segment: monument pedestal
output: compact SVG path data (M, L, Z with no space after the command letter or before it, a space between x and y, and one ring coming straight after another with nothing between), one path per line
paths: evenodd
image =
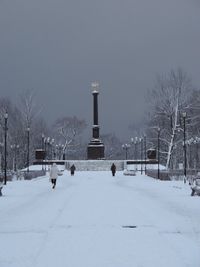
M88 159L91 160L100 159L104 159L104 144L99 140L92 140L88 145L87 151Z

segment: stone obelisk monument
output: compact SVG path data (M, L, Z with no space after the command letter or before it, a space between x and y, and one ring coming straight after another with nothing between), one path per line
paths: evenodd
M88 145L87 152L87 158L90 159L95 160L100 159L104 159L104 145L101 141L99 137L99 127L100 129L98 122L98 100L99 88L99 84L96 82L94 82L90 85L92 86L93 102L93 120L92 135L92 139Z

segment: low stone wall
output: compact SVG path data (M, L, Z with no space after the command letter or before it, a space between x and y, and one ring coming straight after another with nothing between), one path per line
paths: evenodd
M77 171L109 171L113 162L116 166L116 170L118 171L120 171L124 170L124 161L122 160L71 160L67 161L66 159L65 164L65 168L68 169L69 169L72 164L74 164L76 168Z

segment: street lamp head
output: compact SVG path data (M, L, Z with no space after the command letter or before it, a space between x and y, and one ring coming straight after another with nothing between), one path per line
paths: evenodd
M4 118L7 119L8 119L8 112L6 111L4 115Z
M50 145L52 145L54 144L54 139L50 139L50 143L49 141Z
M92 93L98 93L99 91L99 83L95 81L96 82L92 82L91 85L92 89Z
M31 131L30 130L30 127L27 127L27 132Z
M187 114L188 113L184 112L182 114L183 118L186 118Z
M130 145L126 143L127 144L123 144L122 147L124 149L126 149L130 148Z

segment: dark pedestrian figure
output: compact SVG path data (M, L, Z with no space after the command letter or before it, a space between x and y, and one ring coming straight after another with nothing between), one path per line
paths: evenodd
M116 171L116 167L114 163L111 165L111 168L112 176L115 176Z
M70 168L71 176L73 176L76 169L74 163Z

